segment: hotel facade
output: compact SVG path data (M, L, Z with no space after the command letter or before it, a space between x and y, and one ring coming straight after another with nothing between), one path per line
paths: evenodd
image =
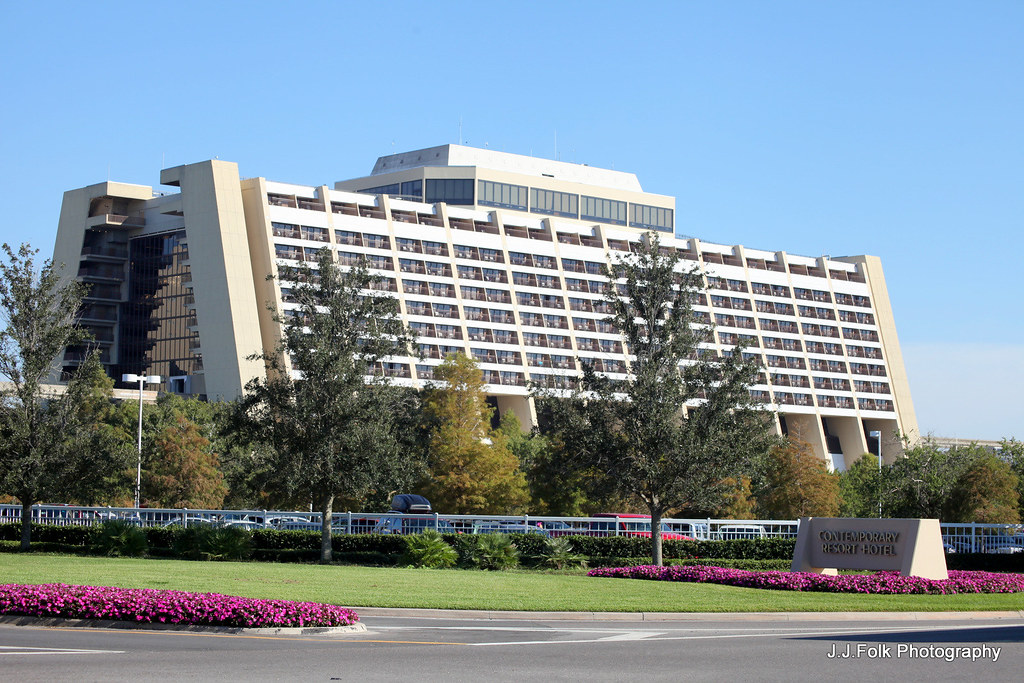
M91 288L80 318L100 345L103 362L114 379L125 373L161 375L161 390L216 399L233 399L265 369L251 356L276 349L281 331L272 311L293 315L292 283L277 277L280 266L312 261L325 246L341 266L363 259L382 278L379 286L400 300L403 317L417 337L414 356L391 358L381 369L400 383L422 387L447 354L462 351L477 359L499 411L513 410L526 425L534 418L529 386L562 387L579 374L582 359L613 378L624 378L631 360L620 336L607 322L605 264L613 263L655 233L663 246L705 273L706 286L695 308L699 317L716 328L704 354L728 354L739 343L764 366L753 394L776 414L776 430L806 440L820 457L839 470L880 447L887 462L901 452L900 433L916 438L917 426L880 260L875 256L807 257L675 236L675 198L644 192L634 174L455 145L446 145L379 158L370 176L314 187L239 176L236 163L212 160L162 170L160 180L169 190L110 181L65 192L53 260ZM83 360L83 348L68 348L62 363L65 371Z

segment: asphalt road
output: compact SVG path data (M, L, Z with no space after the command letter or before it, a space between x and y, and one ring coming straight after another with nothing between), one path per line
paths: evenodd
M1019 681L1024 663L1024 619L994 619L915 621L850 620L781 622L766 616L749 621L698 619L659 622L523 620L507 621L448 618L366 617L367 633L335 636L266 636L0 625L0 681L151 681L174 680L235 681L293 680L312 681L387 681L391 683L430 681L580 680L593 681L661 680L766 681L877 680L930 681Z

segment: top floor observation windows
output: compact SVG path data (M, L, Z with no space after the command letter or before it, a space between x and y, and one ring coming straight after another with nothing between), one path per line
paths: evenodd
M450 205L472 205L474 201L474 194L473 181L469 179L433 179L427 178L425 202L430 203L446 203Z
M527 211L528 188L524 186L488 181L478 180L478 204L482 205L521 211Z
M580 196L575 194L535 188L530 188L530 212L569 218L576 218L580 215L578 209Z
M598 222L625 226L627 219L627 202L583 195L581 199L581 207L580 218L584 220L592 220Z
M409 181L362 189L359 192L367 194L387 194L402 199L413 201L423 201L423 185L422 180L418 180Z
M674 209L638 204L629 204L629 226L640 228L647 228L670 233L674 231Z

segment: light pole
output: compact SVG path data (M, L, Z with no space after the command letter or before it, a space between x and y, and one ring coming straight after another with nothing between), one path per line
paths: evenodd
M150 375L122 374L122 382L138 382L139 386L139 411L137 441L138 456L137 465L137 477L134 500L134 506L137 511L140 505L141 477L142 449L142 422L143 390L144 384L157 384L161 382L161 377L156 375Z
M878 473L878 506L879 511L878 515L880 520L882 517L882 466L881 443L881 431L870 431L869 436L877 440Z

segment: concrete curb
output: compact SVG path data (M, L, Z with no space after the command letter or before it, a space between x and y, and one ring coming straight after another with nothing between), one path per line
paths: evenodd
M347 626L331 627L279 627L257 628L230 627L157 623L144 623L106 620L84 619L72 619L49 617L36 617L13 615L0 615L0 624L7 624L19 626L66 627L100 628L134 630L149 630L204 633L259 635L346 635L366 632L366 626L360 622Z
M780 612L724 613L634 612L621 613L609 612L534 612L434 609L353 607L363 617L389 617L532 621L609 621L626 622L713 621L740 622L809 622L840 621L853 619L894 622L905 621L928 621L1024 619L1024 610L1015 611L925 612Z

